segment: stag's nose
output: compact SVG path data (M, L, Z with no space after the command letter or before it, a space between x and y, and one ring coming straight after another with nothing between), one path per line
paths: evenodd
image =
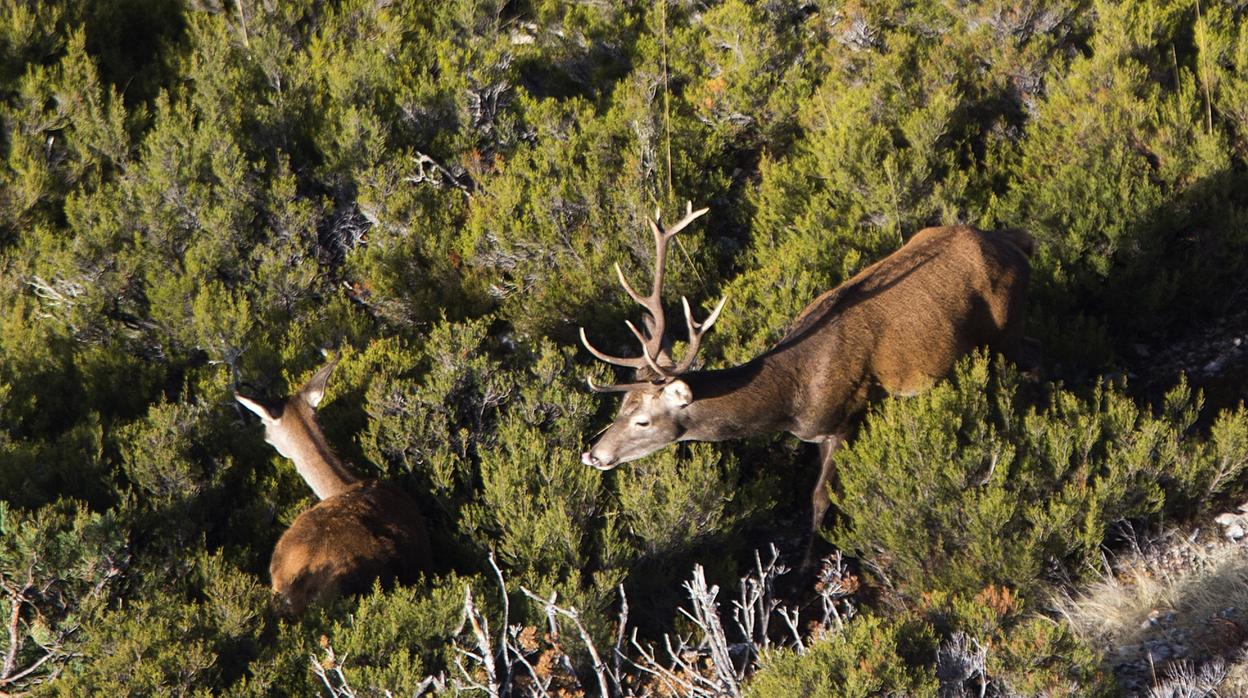
M581 454L581 460L583 464L590 466L596 469L604 471L612 469L613 466L604 463L590 452L585 452Z

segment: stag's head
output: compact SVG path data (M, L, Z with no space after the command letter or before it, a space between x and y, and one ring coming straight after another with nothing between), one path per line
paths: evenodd
M691 387L679 377L692 367L703 335L715 322L727 299L723 298L704 322L695 322L687 299L681 299L688 330L689 341L684 357L678 362L672 359L664 345L665 319L661 296L667 246L672 237L709 209L694 211L689 203L685 216L670 227L660 228L658 210L653 220L648 221L654 236L656 249L654 279L650 295L642 296L631 287L617 263L615 268L619 281L629 296L645 309L642 330L628 320L627 325L642 345L641 357L621 357L605 354L590 344L582 327L580 333L582 342L595 357L610 364L636 370L636 382L601 387L588 380L589 388L596 392L625 392L617 417L590 450L582 454L583 463L601 470L609 470L622 463L641 458L679 440L686 430L686 409L693 399Z

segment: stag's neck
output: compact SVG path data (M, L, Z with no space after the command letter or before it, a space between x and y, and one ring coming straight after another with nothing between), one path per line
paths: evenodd
M686 407L686 430L680 440L716 441L790 430L793 422L794 400L801 385L777 362L765 355L745 364L725 369L691 372L681 377L690 385L694 400Z
M332 497L349 489L359 480L336 455L322 437L308 439L297 445L290 456L297 470L319 499L323 500Z

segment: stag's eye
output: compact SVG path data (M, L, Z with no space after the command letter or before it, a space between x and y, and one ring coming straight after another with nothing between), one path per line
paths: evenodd
M641 428L647 428L651 425L649 420L642 419L634 421L634 426Z

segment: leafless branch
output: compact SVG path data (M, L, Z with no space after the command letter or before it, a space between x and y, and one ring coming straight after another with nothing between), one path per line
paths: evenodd
M478 610L473 601L472 591L470 585L465 585L465 593L464 608L459 627L454 634L459 635L466 625L470 625L476 644L476 652L464 649L457 644L453 648L463 656L456 659L456 665L463 677L463 681L455 680L456 689L466 687L484 691L492 698L501 698L502 688L498 681L494 655L488 632L488 621ZM465 656L481 666L485 673L485 684L475 680L472 673L462 663Z
M356 695L343 672L346 656L338 657L326 638L322 638L322 645L325 651L325 659L319 660L313 655L308 656L314 673L322 682L331 698L355 698Z
M798 609L794 609L790 610L784 607L780 607L778 611L784 620L794 639L794 646L798 654L804 654L806 648L803 642L799 628L799 613Z
M757 551L755 553L755 570L753 574L742 577L740 581L740 598L734 601L733 617L746 642L748 655L743 663L742 670L757 656L760 651L770 646L769 627L770 618L780 604L773 597L775 579L789 571L787 567L779 563L779 551L773 543L769 548L770 556L769 561L765 567Z
M444 182L462 191L467 197L471 198L473 194L472 189L461 182L452 172L429 155L416 151L412 159L416 165L417 170L416 174L404 177L404 181L415 184L428 183L440 188ZM441 176L441 180L429 172L427 166Z
M503 611L502 621L500 625L500 651L503 667L503 677L502 684L508 684L512 671L511 655L509 651L508 634L510 619L510 606L504 579L501 571L497 564L492 551L488 556L488 561L495 574L499 586ZM517 652L517 656L522 656L522 652Z
M575 607L561 607L556 604L556 594L552 592L550 599L544 599L526 588L521 587L522 592L526 594L529 598L543 605L552 627L552 635L558 636L555 615L563 616L573 623L593 662L593 669L599 685L600 695L605 697L610 695L606 673L606 666L601 659L592 638L581 621L580 615Z
M821 624L826 629L831 629L831 625L834 621L838 630L843 629L844 620L852 617L855 610L847 598L858 590L858 580L849 571L844 563L841 553L838 551L825 559L816 584L816 590L820 596L823 614ZM837 608L838 604L843 606L845 619Z
M609 663L604 660L577 607L559 604L555 591L544 597L521 585L520 591L542 610L549 632L542 641L534 628L510 624L510 606L504 574L491 554L488 559L502 595L502 630L492 639L489 624L470 587L465 585L462 617L453 634L453 678L426 676L414 694L418 698L428 691L482 694L495 698L548 698L568 689L585 690L567 653L562 649L561 624L570 624L591 660L598 696L622 698L642 698L657 694L702 698L741 698L744 679L757 668L757 660L765 648L780 644L804 651L807 643L801 633L799 611L783 608L773 597L775 580L789 570L780 563L778 550L771 545L766 563L757 552L752 572L741 579L740 597L732 602L734 623L742 636L742 643L729 644L718 603L719 586L708 584L703 567L697 564L684 587L689 599L688 608L677 609L694 626L690 636L668 635L653 643L640 641L636 628L628 629L629 605L623 585L619 586L620 606ZM840 629L854 611L847 598L858 586L838 555L827 559L820 577L820 594L824 601L824 624L827 629ZM343 672L343 661L325 641L326 658L313 662L313 671L333 698L353 698L354 694ZM771 614L779 613L787 630L786 639L770 636ZM973 642L965 648L950 646L961 657L982 647Z

